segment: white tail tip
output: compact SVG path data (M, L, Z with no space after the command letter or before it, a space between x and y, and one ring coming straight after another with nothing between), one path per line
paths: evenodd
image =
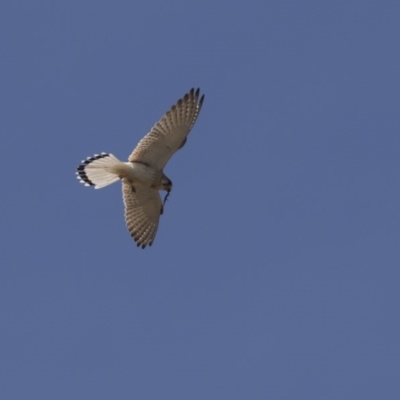
M112 167L121 163L113 154L102 153L99 155L97 154L84 160L77 168L77 178L86 186L93 186L97 189L107 186L121 179L118 175L111 171Z

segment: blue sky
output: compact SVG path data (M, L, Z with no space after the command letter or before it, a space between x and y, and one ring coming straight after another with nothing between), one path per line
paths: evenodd
M400 219L399 135L400 3L393 1L113 1L4 1L0 7L0 71L2 192L0 222L0 398L5 399L144 399L251 399L392 399L400 397L399 245ZM206 96L202 112L185 146L165 168L174 185L153 247L138 250L125 229L120 184L97 191L79 184L74 175L80 159L105 151L125 160L141 138L174 102L192 87L199 87Z

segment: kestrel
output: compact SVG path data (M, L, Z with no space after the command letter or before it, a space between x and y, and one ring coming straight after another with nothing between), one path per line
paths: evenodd
M78 167L76 174L81 183L99 189L121 180L122 184L123 199L125 208L125 219L128 230L138 246L144 248L153 244L156 235L160 217L163 213L163 208L172 188L172 181L164 174L163 170L166 164L175 152L183 147L202 107L204 96L199 97L199 90L192 89L182 97L154 126L149 133L143 137L129 157L128 162L122 162L113 155L106 153L97 154L84 160ZM163 189L167 192L163 202L158 191Z

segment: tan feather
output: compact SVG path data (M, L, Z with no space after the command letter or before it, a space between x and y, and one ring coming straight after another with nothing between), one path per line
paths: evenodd
M148 245L152 246L157 231L159 220L162 210L162 203L159 191L140 184L134 185L126 179L123 179L122 185L124 205L125 205L125 220L129 232L137 244L137 246L144 248Z
M151 166L158 169L163 169L167 162L178 149L182 148L186 141L187 137L195 122L203 104L204 95L199 99L199 89L195 90L191 89L188 93L166 112L164 116L154 126L148 134L142 139L129 157L129 162L140 162Z

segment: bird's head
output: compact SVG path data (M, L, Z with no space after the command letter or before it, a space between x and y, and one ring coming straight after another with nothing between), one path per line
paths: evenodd
M165 191L170 192L172 190L172 186L173 186L172 182L169 178L164 175L162 176L161 182L162 190L167 190Z

